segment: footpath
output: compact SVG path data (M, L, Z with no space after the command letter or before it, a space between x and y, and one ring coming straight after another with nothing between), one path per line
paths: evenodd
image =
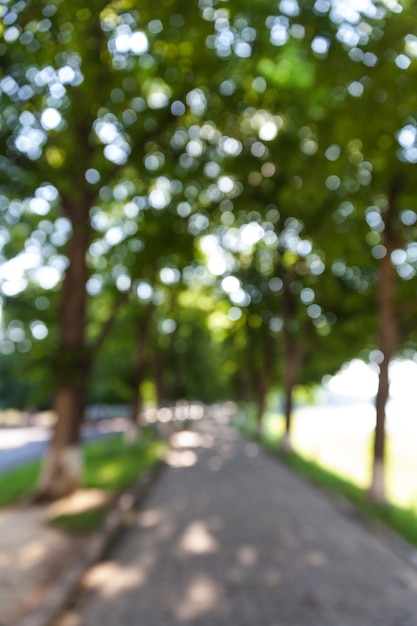
M255 443L246 441L229 425L220 421L202 420L193 430L176 433L167 460L167 466L140 509L132 512L130 522L105 558L86 572L80 591L53 626L417 626L417 569L408 558L407 550L398 549L387 537L358 520L350 507L323 493L264 452ZM49 575L59 579L67 567L69 546L61 539L53 543L52 536L37 534L22 557L18 533L13 535L12 520L0 516L0 537L11 531L8 550L0 542L0 626L19 626L21 622L5 619L3 599L19 590L22 604L27 596L25 586L31 558L49 555ZM8 558L10 581L5 594L1 571L1 558ZM84 547L73 545L75 553Z

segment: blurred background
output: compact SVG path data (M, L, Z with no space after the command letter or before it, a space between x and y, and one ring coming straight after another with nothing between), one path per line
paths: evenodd
M0 5L0 173L1 313L0 356L1 456L32 441L38 454L53 450L39 487L47 495L70 492L81 478L72 475L58 487L55 476L69 471L64 450L75 450L99 425L124 417L132 433L148 423L149 410L174 407L233 401L237 408L236 422L252 435L297 452L367 489L374 501L416 507L416 422L413 386L417 379L416 334L417 214L415 209L417 148L417 20L412 2L391 0L287 0L232 3L226 0L139 2L123 0L108 2L4 0Z

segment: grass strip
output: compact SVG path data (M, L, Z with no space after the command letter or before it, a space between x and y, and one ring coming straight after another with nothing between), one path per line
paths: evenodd
M86 447L85 454L85 467L83 483L84 488L99 489L116 494L124 491L134 484L140 476L150 469L159 459L167 447L167 442L155 438L152 433L143 431L138 442L128 444L124 442L123 436L119 435L97 442ZM70 532L90 532L99 528L108 510L110 505L77 513L57 516L50 522Z
M32 494L35 490L37 477L40 471L41 461L35 461L23 466L11 470L4 474L0 475L0 507L4 507Z
M150 429L144 428L137 442L126 444L122 434L110 436L95 442L90 442L84 446L84 468L82 488L100 489L115 494L119 493L130 487L140 476L153 466L166 448L167 444L156 436ZM23 498L31 495L35 492L37 479L41 468L41 461L36 461L10 471L0 477L0 508L9 505ZM54 518L53 523L72 531L91 531L99 527L103 518L107 511L107 507L101 507L83 512Z

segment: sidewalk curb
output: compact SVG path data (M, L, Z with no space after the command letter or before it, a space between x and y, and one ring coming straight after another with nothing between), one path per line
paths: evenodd
M87 570L101 559L121 530L129 515L146 497L166 465L161 459L138 480L136 484L125 492L117 497L114 504L108 513L101 528L90 538L81 556L76 557L74 562L58 581L56 585L48 593L44 602L28 616L21 621L18 626L51 626L62 610L69 602L78 590L82 579Z

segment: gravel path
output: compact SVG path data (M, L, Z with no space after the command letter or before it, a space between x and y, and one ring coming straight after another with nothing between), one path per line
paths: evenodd
M170 465L135 518L106 561L93 568L86 577L85 590L74 607L58 622L61 626L417 626L417 571L370 532L341 511L332 500L263 452L254 443L245 441L229 425L212 422L201 422L195 432L179 433L169 459Z

